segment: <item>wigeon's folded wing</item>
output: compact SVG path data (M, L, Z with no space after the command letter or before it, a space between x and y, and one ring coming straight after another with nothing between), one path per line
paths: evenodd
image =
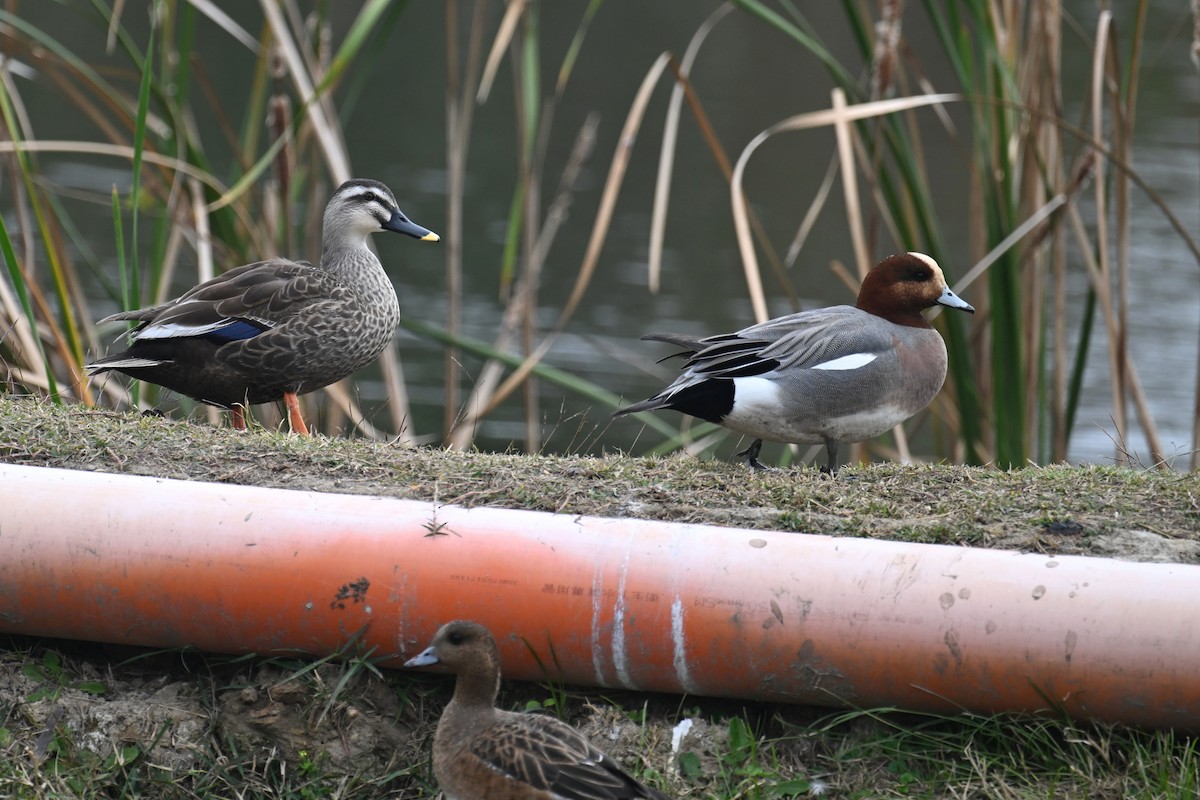
M471 747L472 754L493 770L529 787L532 797L545 797L557 800L671 800L666 795L644 786L629 775L578 731L552 718L535 715L511 715L502 723L489 729L486 736L477 737Z
M694 353L684 366L685 372L708 378L734 378L760 375L782 369L839 369L867 363L893 346L892 340L869 314L848 306L837 306L776 318L732 334L719 335L700 340L701 349Z

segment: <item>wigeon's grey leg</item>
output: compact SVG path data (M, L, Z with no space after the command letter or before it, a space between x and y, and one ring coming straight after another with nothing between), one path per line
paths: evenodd
M837 456L838 452L838 445L836 441L826 439L825 444L826 444L827 462L826 466L822 467L821 471L832 476L837 474L839 468Z
M748 466L757 470L768 470L769 468L762 464L758 459L763 443L763 439L755 439L747 448L734 454L736 457L745 459Z

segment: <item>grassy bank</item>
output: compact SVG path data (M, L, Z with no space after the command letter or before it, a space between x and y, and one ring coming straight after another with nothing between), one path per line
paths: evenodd
M1074 554L1112 555L1150 560L1200 561L1200 508L1194 475L1119 467L1055 465L1008 471L955 466L879 464L846 467L835 481L809 469L754 472L739 464L677 455L659 458L539 456L446 450L358 440L285 436L261 428L246 435L224 428L129 413L55 407L39 400L0 399L0 460L12 463L307 490L379 495L466 505L489 505L569 513L671 520L710 524Z
M810 469L755 474L739 465L685 458L582 458L454 452L356 440L287 437L261 430L241 434L200 424L0 397L0 462L490 505L1043 551L1200 562L1200 507L1193 476L1129 468L1052 466L1004 472L981 468L883 464L848 468L834 481ZM70 796L307 798L428 797L436 794L428 763L430 736L450 686L443 678L381 670L353 652L319 662L144 650L0 636L0 795L33 798ZM1200 789L1200 759L1195 738L1041 717L913 715L885 709L842 711L510 683L500 701L511 708L533 707L571 719L648 782L686 798L865 797L1107 797L1184 798ZM683 719L694 719L692 730L672 755L672 730Z

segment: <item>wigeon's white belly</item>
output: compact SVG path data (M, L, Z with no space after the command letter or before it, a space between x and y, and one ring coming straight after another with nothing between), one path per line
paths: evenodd
M830 413L828 409L790 408L780 386L774 382L760 377L734 378L735 392L733 408L723 421L723 425L740 433L770 441L809 444L816 444L831 440L842 442L857 442L880 435L911 416L912 410L888 403L841 415Z

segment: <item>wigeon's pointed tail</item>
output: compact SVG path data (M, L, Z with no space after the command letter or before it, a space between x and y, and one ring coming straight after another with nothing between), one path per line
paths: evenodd
M669 333L649 333L639 338L644 341L659 341L669 343L684 349L685 354L698 352L705 347L702 341L693 337L681 334Z
M673 353L658 360L657 364L678 357L691 356L703 349L706 345L694 337L681 334L669 333L650 333L639 337L644 341L659 341L674 345L682 349L680 353ZM664 391L658 395L613 412L612 418L634 413L672 408L671 395Z
M666 409L670 407L670 400L659 395L617 410L610 415L614 418L638 412Z

